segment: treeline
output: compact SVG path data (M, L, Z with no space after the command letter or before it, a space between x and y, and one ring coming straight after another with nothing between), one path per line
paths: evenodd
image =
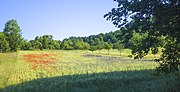
M118 49L123 48L125 44L124 44L120 41L118 39L115 34L115 33L119 33L119 29L118 31L107 33L103 34L103 33L97 35L93 35L86 37L72 37L66 38L62 41L58 40L54 40L52 35L50 35L36 36L34 40L26 41L28 40L22 40L20 48L22 50L41 50L45 49L58 50L88 50L92 51L105 49L109 50L113 48L114 49Z
M41 50L45 49L54 50L88 50L92 51L105 49L108 50L109 53L110 49L118 49L120 52L124 49L122 48L127 48L132 49L132 54L135 55L135 58L141 58L145 55L141 54L137 54L136 52L137 52L145 46L141 44L145 44L144 39L148 39L148 34L146 33L139 33L133 32L124 34L125 32L123 31L128 31L125 29L117 30L113 32L112 31L108 33L101 33L97 35L92 35L85 37L72 37L66 38L62 41L58 40L54 40L52 35L35 36L34 40L29 40L29 41L22 38L22 31L16 20L12 19L13 20L9 20L5 25L3 32L0 32L0 52L15 52L18 50ZM160 41L156 43L157 46L161 47L164 43L163 37L158 38L159 40ZM155 54L158 52L158 49L152 49L154 55Z
M22 41L22 45L20 49L23 50L36 50L40 49L38 50L49 49L60 49L61 41L59 40L53 40L53 36L51 35L45 35L41 36L36 36L34 40L29 40L31 41L24 40Z
M119 41L117 36L118 36L120 32L119 30L114 32L104 33L106 34L101 33L97 35L93 35L86 37L71 37L67 38L62 41L58 40L54 40L52 35L50 35L36 36L34 40L29 40L29 41L22 38L22 31L16 20L12 19L13 20L9 20L5 25L3 32L0 32L0 52L15 52L19 50L41 50L45 49L56 50L90 50L92 51L105 49L110 50L111 48L116 49L120 48L119 47L123 48L124 46L125 45L120 42L122 41Z

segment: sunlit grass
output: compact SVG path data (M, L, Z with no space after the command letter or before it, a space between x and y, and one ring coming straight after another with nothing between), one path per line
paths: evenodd
M56 50L32 51L20 51L17 53L12 53L0 54L1 59L0 66L0 89L4 89L3 92L6 92L6 90L12 91L13 90L23 92L30 88L34 92L34 91L38 92L43 89L40 88L42 87L36 88L39 84L31 84L31 83L25 84L28 82L36 83L36 80L40 80L40 82L44 82L40 85L45 88L48 86L52 87L58 85L61 87L47 89L46 92L54 90L68 90L70 91L69 87L73 88L71 91L78 92L87 90L86 88L78 88L83 85L90 88L88 90L95 90L92 92L98 92L99 88L104 87L103 92L112 88L113 82L115 87L119 87L116 85L123 85L128 87L133 86L131 90L136 88L142 86L141 84L134 85L137 80L138 82L139 78L142 83L143 81L145 86L148 82L151 84L155 85L154 81L148 79L158 79L157 83L163 82L164 83L163 86L166 85L164 82L168 81L172 80L174 81L173 77L166 78L164 77L159 77L153 76L154 70L158 65L158 63L153 61L134 61L131 57L127 57L132 52L127 49L122 51L122 56L119 56L119 52L116 50L111 50L110 55L107 55L107 50L97 51L94 52L77 50L71 51ZM47 64L38 65L37 69L34 70L32 67L33 63L26 62L23 57L23 55L34 54L43 54L41 53L47 54L47 53L51 54L55 54L55 56L50 56L45 59L54 57L56 61L51 63ZM17 87L7 88L13 85L20 85L24 83L22 90ZM128 91L125 89L120 89L121 87L113 91ZM95 55L94 57L85 57L85 55L90 55L88 54ZM99 58L95 56L99 55L104 56ZM95 84L91 82L96 80ZM125 83L130 82L130 85ZM47 83L53 84L51 86ZM102 83L103 85L98 85ZM141 90L146 90L145 88ZM156 86L153 86L154 89ZM163 80L159 79L163 78ZM48 79L41 79L46 78ZM104 80L105 82L101 81ZM157 86L158 87L162 86Z
M111 49L110 52L109 56L112 56L124 58L132 58L133 60L133 56L131 52L133 51L129 49L123 49L121 52L121 56L120 53L117 49ZM161 55L162 53L160 48L160 52L159 52L156 54L154 56L150 50L147 56L146 54L145 58L144 56L143 59L158 59ZM93 52L93 54L106 55L108 55L108 50L103 49L103 50L98 51L100 50L98 50ZM88 51L88 53L92 54L92 52Z

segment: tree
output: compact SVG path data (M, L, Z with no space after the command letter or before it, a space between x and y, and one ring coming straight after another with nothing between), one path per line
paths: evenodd
M49 37L52 37L48 35L43 35L42 38L42 45L43 49L49 49L49 45L48 47L49 43Z
M6 37L7 42L8 41L10 49L10 51L15 52L17 51L21 43L20 43L22 39L21 35L21 31L20 27L17 22L16 20L12 19L13 20L9 20L5 25L5 28L3 32Z
M53 47L54 45L55 49L60 49L61 43L61 41L59 40L54 40L53 43Z
M90 49L89 50L93 52L96 51L96 47L94 46L90 46Z
M60 46L56 43L57 42L53 40L53 36L51 35L43 35L42 37L38 37L38 36L35 37L35 41L39 41L42 45L42 48L45 49L54 49L58 47L59 48L61 48L57 46ZM56 45L56 46L55 47L55 45Z
M72 49L76 49L74 47L75 43L79 40L76 39L73 39L73 42L72 39L68 39L67 41L71 48L72 46Z
M110 52L111 47L112 49L112 44L110 42L110 44L107 42L104 43L104 47L107 51L108 49L108 56Z
M81 50L83 49L83 42L78 40L75 44L74 47L74 49Z
M24 39L21 45L21 50L28 50L32 49L31 43L29 41L25 40Z
M178 71L178 66L180 62L179 63L180 57L180 43L178 43L178 45L176 40L173 40L175 41L169 40L167 45L163 48L166 48L163 50L163 54L161 58L159 59L163 62L161 64L160 62L160 67L157 68L157 69L159 72L164 71L167 73L169 73L173 71ZM175 49L176 48L178 49Z
M99 45L101 41L100 40L99 38L95 38L94 40L94 44L95 46Z
M66 50L72 50L73 48L73 47L69 45L67 40L63 40L61 47L61 49Z
M122 41L119 41L115 43L113 47L113 49L118 49L118 50L120 54L121 57L121 52L122 52L124 48L124 44L123 46Z
M90 45L88 43L84 42L83 43L83 49L86 50L90 49Z
M103 35L102 37L103 34L99 34L98 37L100 41L104 41L103 39Z
M165 36L167 40L171 40L169 41L174 43L170 43L165 44L163 48L164 48L163 54L159 60L160 61L162 62L159 69L161 69L164 71L174 71L178 70L178 66L180 65L180 53L176 53L180 51L180 46L179 48L180 40L180 35L179 37L180 31L180 26L179 28L180 22L180 1L178 0L113 0L119 3L117 8L113 8L111 12L110 12L104 16L107 20L111 20L115 26L123 28L125 27L128 28L126 33L129 33L131 36L130 31L134 31L137 33L147 33L148 35L147 39L144 39L150 42L146 44L146 52L142 47L142 53L146 53L145 54L149 52L150 48L156 48L154 49L155 51L158 46L156 44L158 39L155 39L160 36ZM176 45L172 47L172 44ZM170 48L174 50L169 50ZM162 67L167 67L165 68L160 68Z
M9 44L7 40L6 39L5 35L1 32L0 33L0 52L5 52L9 51Z
M146 52L146 48L148 50L146 47L148 46L145 46L148 41L144 40L147 39L148 34L133 33L133 37L130 39L129 40L130 49L132 50L132 54L135 55L134 59L138 59L144 57L146 54L147 56L147 53L143 53L145 50Z
M104 45L104 42L100 42L96 47L98 51L99 49L99 53L100 55L100 51L103 49Z
M42 50L43 48L42 44L38 41L34 40L30 40L32 41L29 41L32 47L32 49L38 50L38 49Z

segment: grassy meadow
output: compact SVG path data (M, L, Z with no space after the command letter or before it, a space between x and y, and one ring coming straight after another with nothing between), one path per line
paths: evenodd
M117 50L111 50L109 56L107 50L97 51L94 52L77 50L72 51L58 50L29 51L21 51L14 53L0 53L0 92L178 92L180 89L179 87L180 83L180 73L178 72L172 74L166 75L156 76L154 69L158 66L157 62L152 61L152 59L157 58L161 55L159 54L155 56L150 54L141 60L133 60L130 56L131 51L127 49L123 50L121 57Z

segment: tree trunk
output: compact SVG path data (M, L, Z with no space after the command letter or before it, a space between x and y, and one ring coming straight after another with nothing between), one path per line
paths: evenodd
M110 50L108 48L108 56L110 54Z
M120 57L121 55L121 50L120 52Z

